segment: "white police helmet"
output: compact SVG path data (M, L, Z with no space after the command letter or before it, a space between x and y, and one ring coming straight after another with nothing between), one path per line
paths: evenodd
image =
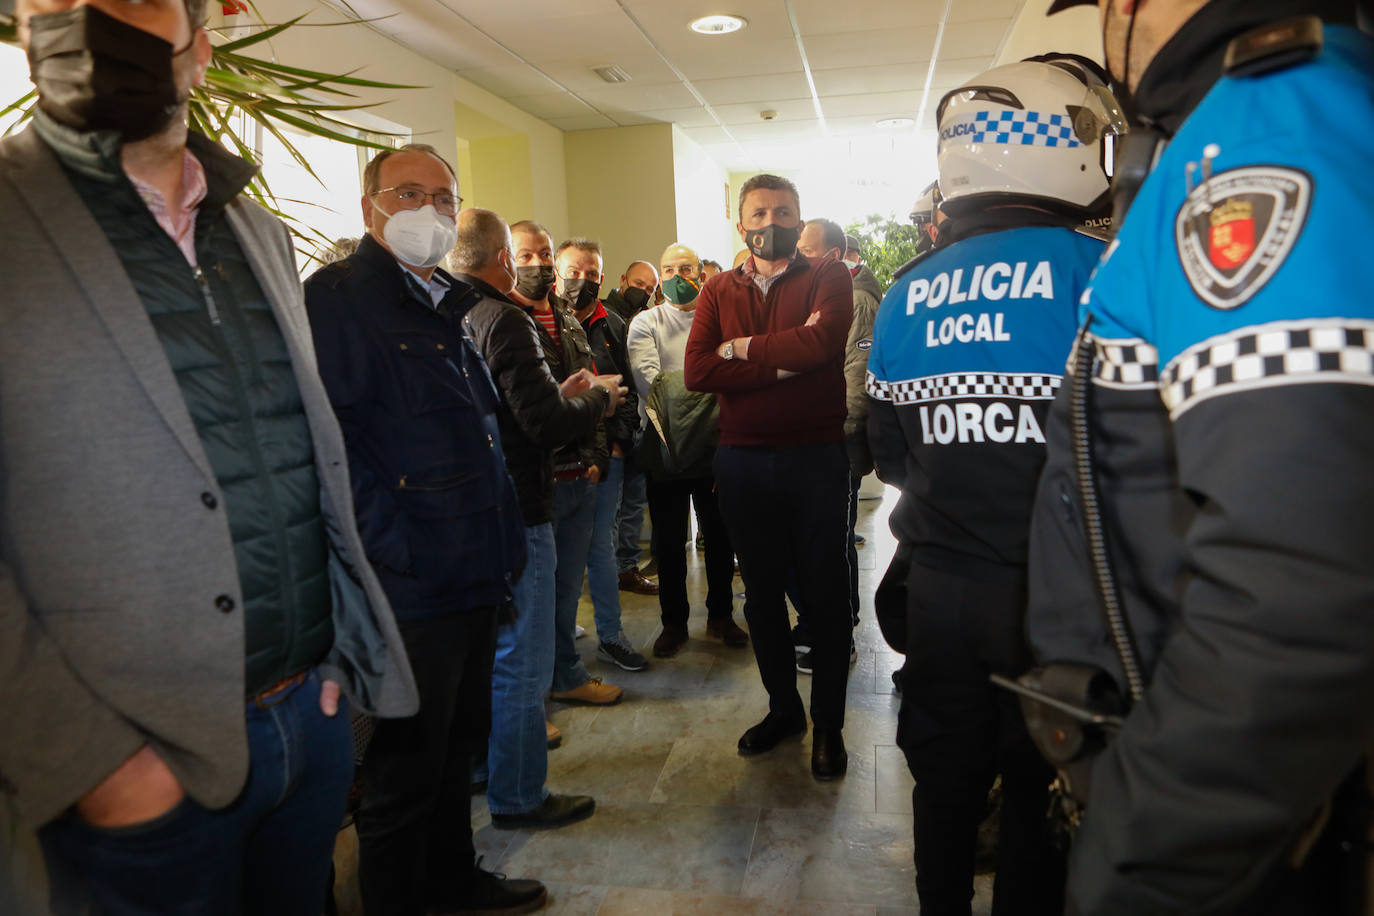
M921 191L921 195L913 205L909 217L911 223L916 226L924 226L932 222L935 217L935 210L940 206L941 200L937 181L933 181Z
M1007 196L1050 209L1075 214L1099 210L1108 200L1113 138L1126 131L1126 122L1096 63L1073 55L1048 55L990 69L942 97L937 110L939 188L948 212L957 212L971 204L992 204Z

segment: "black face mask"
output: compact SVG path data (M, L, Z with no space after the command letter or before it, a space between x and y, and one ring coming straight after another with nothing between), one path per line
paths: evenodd
M186 100L178 91L173 70L173 58L191 47L190 43L178 52L165 40L119 20L92 6L81 6L66 11L36 15L29 19L31 33L28 55L32 79L39 92L38 106L57 122L80 131L117 130L126 142L138 141L158 133L170 123Z
M583 278L564 280L564 290L561 297L568 306L575 312L582 311L588 308L598 299L600 286L600 282Z
M744 239L754 257L767 261L774 261L790 258L795 251L801 232L801 227L785 227L774 225L769 225L758 229L746 230Z
M629 287L622 295L622 297L632 310L637 312L645 308L648 302L650 295L649 291L639 287Z
M514 290L525 298L532 301L541 301L547 297L555 282L555 274L553 266L535 265L516 267L517 278Z

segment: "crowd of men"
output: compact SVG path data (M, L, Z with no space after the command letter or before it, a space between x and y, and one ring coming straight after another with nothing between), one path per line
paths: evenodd
M1369 747L1374 735L1374 590L1368 402L1374 395L1374 279L1348 243L1373 229L1374 193L1361 166L1374 130L1374 47L1349 2L1258 0L1102 1L1106 69L1076 54L1045 54L984 72L939 100L939 179L916 214L927 242L885 293L840 225L804 215L796 186L769 173L745 181L737 202L742 250L729 270L680 243L628 265L610 290L598 242L462 205L455 170L434 147L415 143L376 154L364 171L357 247L300 281L283 225L241 195L256 169L186 127L185 100L211 59L202 2L18 2L18 19L38 90L32 126L1 143L0 468L0 911L22 913L34 896L14 876L43 872L53 913L319 914L353 777L353 715L373 724L358 775L359 880L367 914L531 913L548 900L543 884L482 869L473 845L469 796L484 791L496 829L556 828L593 815L595 799L548 788L548 751L559 743L546 701L615 705L625 690L591 674L576 644L584 580L591 597L598 661L630 674L674 658L689 641L688 543L693 514L704 551L706 638L753 652L769 708L737 741L746 757L812 731L811 774L822 782L846 776L845 695L860 605L854 533L859 480L872 470L902 493L890 519L899 547L874 600L885 638L904 655L897 739L912 770L917 895L927 916L968 916L979 825L1000 780L994 914L1360 913L1372 895ZM649 647L625 635L620 591L658 596L662 628ZM744 579L746 632L733 618L735 570ZM36 831L43 861L23 861L22 830ZM639 548L646 507L652 526L652 576Z

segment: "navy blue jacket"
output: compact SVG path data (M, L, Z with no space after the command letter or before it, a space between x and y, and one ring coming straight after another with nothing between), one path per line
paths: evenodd
M436 308L419 283L380 245L367 235L353 256L317 271L305 283L306 302L321 374L344 435L360 534L399 620L416 619L502 604L507 599L510 578L524 566L524 529L514 486L506 470L497 420L498 396L481 355L462 329L461 318L481 297L476 290L439 272L453 286Z

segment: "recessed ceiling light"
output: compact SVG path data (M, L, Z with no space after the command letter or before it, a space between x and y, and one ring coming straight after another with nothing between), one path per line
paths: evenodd
M737 31L748 25L747 20L741 17L732 15L711 15L694 20L689 24L692 30L701 34L714 35L726 34Z
M903 117L896 117L892 118L881 119L875 122L876 127L884 129L898 129L912 126L914 122L913 118Z

